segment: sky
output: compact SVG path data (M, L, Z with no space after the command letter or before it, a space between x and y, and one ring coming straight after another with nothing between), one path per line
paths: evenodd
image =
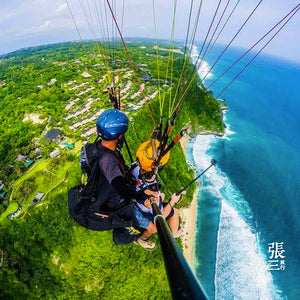
M102 13L105 28L106 20L111 33L112 23L106 0L0 0L0 54L7 53L21 48L58 42L78 40L79 36L83 39L105 36L105 29L101 29L100 13ZM227 25L217 41L217 43L227 44L235 34L240 26L259 2L261 2L258 8L231 45L244 48L249 48L274 25L300 2L292 0L203 0L201 11L195 37L196 41L204 40L217 6L220 2L220 7L211 31L212 33L225 7L229 3L219 27L220 30L237 1L238 5ZM174 40L185 40L191 1L193 5L191 28L194 28L196 13L201 0L108 0L114 5L116 16L124 37L142 37L170 39L172 32L173 14L176 7L174 27ZM300 10L294 17L267 47L263 52L300 63ZM156 28L154 24L153 10L155 12ZM124 4L124 16L122 19L123 2ZM74 18L75 24L71 16L70 10ZM80 33L76 31L75 23ZM173 6L176 1L177 7Z

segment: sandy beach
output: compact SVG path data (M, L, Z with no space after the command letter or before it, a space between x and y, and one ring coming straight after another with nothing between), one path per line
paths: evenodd
M195 238L195 234L197 214L197 195L198 191L196 190L193 196L192 202L188 208L180 208L180 216L182 221L181 225L181 229L183 230L182 240L183 244L183 253L186 259L190 266L194 269L195 257L194 250ZM180 140L184 153L186 153L186 148L187 142L190 137L186 135Z

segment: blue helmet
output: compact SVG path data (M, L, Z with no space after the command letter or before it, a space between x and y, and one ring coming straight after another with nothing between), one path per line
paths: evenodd
M122 112L118 110L114 109L109 109L104 112L99 116L97 121L96 123L98 135L107 140L112 140L116 139L120 135L126 132L128 128L128 119L126 115Z

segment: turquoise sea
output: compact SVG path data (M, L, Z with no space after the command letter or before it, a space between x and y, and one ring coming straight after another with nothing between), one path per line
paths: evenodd
M198 198L197 232L195 241L196 261L196 274L201 281L210 299L247 299L251 300L280 299L300 299L300 148L300 99L298 91L300 84L300 65L266 55L260 55L223 95L229 108L224 117L227 128L225 137L205 136L198 136L188 143L188 158L197 168L197 173L208 167L213 157L218 161L217 167L209 170L200 182ZM245 50L239 49L230 49L205 81L206 87ZM239 71L236 67L211 88L216 96L230 79ZM212 65L223 47L219 45L206 61L208 65Z

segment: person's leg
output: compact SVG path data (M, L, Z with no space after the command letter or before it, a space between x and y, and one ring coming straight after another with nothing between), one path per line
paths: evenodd
M135 216L137 220L139 227L147 229L137 238L138 239L134 242L147 250L151 250L155 249L155 243L150 240L150 236L154 233L156 232L156 227L152 221L143 216L139 209L135 207Z
M157 232L157 229L155 225L151 220L149 224L149 225L146 229L142 234L142 238L146 239L150 238L153 234Z
M151 250L155 249L156 246L155 243L150 240L151 235L155 233L156 231L156 227L153 222L149 220L150 222L148 226L144 232L137 238L136 243L142 247L147 250Z
M169 226L174 237L179 237L181 232L178 230L179 226L179 213L178 209L174 208L173 207L174 211L173 215L169 220Z

